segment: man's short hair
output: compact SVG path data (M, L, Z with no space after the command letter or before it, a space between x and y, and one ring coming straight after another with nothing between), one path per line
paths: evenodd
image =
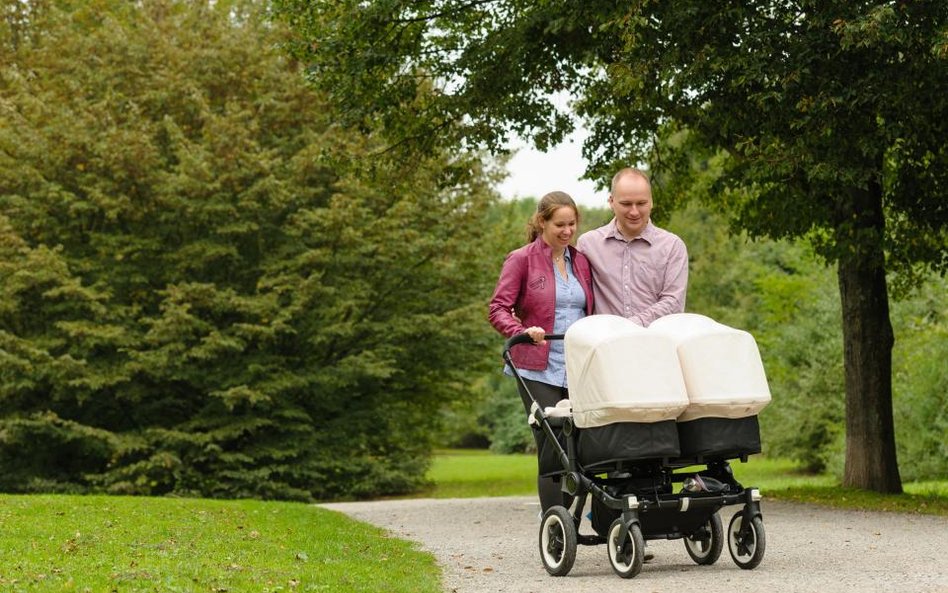
M634 167L626 167L619 170L612 179L610 189L610 194L614 193L614 189L619 179L627 175L635 175L641 177L650 185L650 180L647 174L643 171Z

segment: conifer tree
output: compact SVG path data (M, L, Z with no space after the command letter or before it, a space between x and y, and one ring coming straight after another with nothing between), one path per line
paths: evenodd
M238 1L104 0L93 2L13 3L0 29L0 488L7 491L72 491L302 499L405 492L422 482L440 406L468 395L461 378L484 358L483 293L493 271L477 253L480 222L492 198L484 171L468 156L438 153L404 164L383 154L371 128L359 133L338 128L338 117L303 80L303 71L281 51L284 30L266 19L259 3Z

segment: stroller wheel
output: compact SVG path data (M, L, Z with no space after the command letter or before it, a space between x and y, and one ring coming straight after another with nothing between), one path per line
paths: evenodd
M746 530L744 528L744 512L737 512L732 518L729 525L727 534L729 551L734 562L742 569L752 569L759 565L763 558L766 545L765 533L762 521L759 516L752 519Z
M615 573L622 578L630 578L635 576L641 571L644 559L644 552L645 542L639 525L635 522L627 528L621 517L612 522L608 532L607 544L610 563ZM624 531L626 535L620 547L620 537Z
M692 534L684 537L684 543L686 550L695 563L699 565L712 565L718 560L723 548L723 526L719 515L716 511L709 517L708 521L703 524Z
M553 576L565 576L571 569L575 560L577 549L577 529L573 518L564 506L552 506L543 515L539 536L539 545L541 558L547 572Z

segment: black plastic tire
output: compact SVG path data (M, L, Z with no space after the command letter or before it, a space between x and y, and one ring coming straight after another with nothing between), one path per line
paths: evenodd
M628 528L620 517L613 522L608 530L607 545L610 563L615 573L622 578L631 578L635 576L641 571L644 559L645 542L639 525L635 522ZM619 538L623 530L627 530L628 534L621 550L618 545Z
M750 532L744 537L740 536L744 520L743 512L737 512L731 519L727 533L728 548L734 562L742 569L752 569L758 566L763 558L766 546L766 537L761 517L754 517L750 524Z
M541 559L547 572L553 576L564 576L569 573L575 561L577 550L577 530L573 518L565 507L559 506L552 506L543 515L539 535L539 546Z
M684 542L686 550L694 562L699 565L712 565L718 560L723 549L723 526L719 515L716 511L709 518L695 533L684 537Z

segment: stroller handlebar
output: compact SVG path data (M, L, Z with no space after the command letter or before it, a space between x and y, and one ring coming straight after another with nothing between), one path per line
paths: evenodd
M528 343L532 342L531 336L527 333L520 333L508 338L505 343L503 352L506 354L511 350L513 346L524 343ZM563 339L565 334L548 334L544 336L544 340L559 340Z

